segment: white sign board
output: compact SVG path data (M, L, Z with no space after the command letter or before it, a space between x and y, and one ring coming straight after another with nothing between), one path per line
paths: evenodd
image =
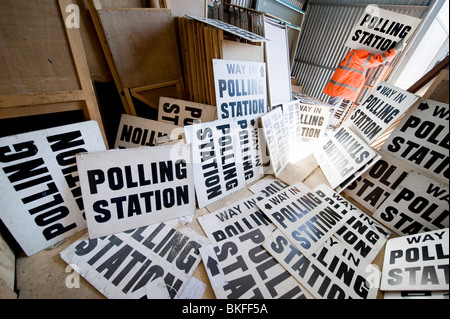
M376 156L376 152L352 131L347 126L343 125L331 136L323 143L321 149L313 153L313 154L332 188L334 189L338 186L367 163L374 157Z
M213 66L215 90L218 119L236 118L250 116L254 117L262 115L267 112L266 72L265 63L244 61L240 61L213 59Z
M185 126L186 142L192 144L192 153L193 165L195 173L194 178L198 204L200 208L218 200L244 187L248 184L260 178L262 174L262 168L257 123L254 119L244 118L240 119L229 119Z
M344 189L344 192L357 202L373 213L389 196L403 180L413 169L402 161L400 161L385 153L379 152L382 158L376 162L373 166L352 183Z
M255 229L250 232L240 236L215 244L200 248L200 252L210 281L217 299L309 299L313 297L269 254L265 250L262 245L265 240L267 235L260 229Z
M449 104L430 100L420 100L404 117L383 145L382 144L381 150L411 165L415 170L428 176L442 183L449 184L450 170L449 150L450 146L449 131L449 123L450 113Z
M344 198L325 185L321 185L312 190L331 206L339 204L347 208L349 217L344 225L332 235L337 239L351 252L360 257L360 259L366 263L371 263L375 258L384 245L391 234L391 232L372 218L357 208Z
M196 207L192 165L190 159L190 145L175 145L138 148L83 154L77 156L81 184L85 206L87 224L90 238L95 238L173 219L194 213Z
M139 117L126 114L122 114L121 119L116 137L114 148L136 148L144 146L157 146L156 139L163 136L169 136L171 140L177 140L182 138L184 131L182 127L171 124L161 122Z
M274 228L273 224L267 218L262 211L261 212L255 203L263 198L257 195L254 195L210 213L199 217L198 220L207 237L213 241L220 242L229 238L249 232L253 229L263 227L270 229Z
M350 216L348 209L338 202L335 206L330 206L326 200L322 199L301 182L299 182L278 192L271 196L255 203L278 228L285 234L298 250L307 257L311 256L319 247L339 229L343 226Z
M399 235L409 235L449 227L449 207L450 195L448 186L434 181L416 172L411 172L400 184L396 189L376 211L373 216Z
M378 270L366 263L358 263L358 258L349 253L343 245L332 236L320 247L316 253L309 257L307 257L293 245L291 241L278 229L267 238L263 245L268 252L317 299L375 299L377 295L379 280L381 275Z
M415 31L420 23L421 19L387 10L381 9L375 5L368 5L362 15L353 28L345 45L353 49L363 49L373 54L380 54L388 50L396 45L402 39L406 42Z
M361 105L354 109L353 113L349 116L349 127L356 132L369 144L373 142L383 133L413 105L420 97L385 82L381 82L377 86L365 100Z
M260 118L267 148L269 153L271 172L277 177L286 166L289 160L289 146L287 142L287 132L284 121L283 113L281 108L276 108Z
M75 157L77 153L87 152L104 151L105 147L97 122L93 121L87 121L18 135L0 138L0 218L28 256L59 242L86 227L83 202Z
M277 23L273 23L267 16L264 20L264 34L270 41L264 42L266 64L267 62L268 91L269 101L268 105L272 107L286 102L292 100L291 81L291 73L288 38L288 30L285 24L281 25Z
M149 299L167 296L172 299L177 299L200 262L199 248L207 242L206 238L199 235L189 228L182 228L177 230L161 222L161 224L146 226L130 231L94 239L89 239L87 234L75 242L60 253L61 258L75 269L98 290L109 299Z
M160 97L159 102L158 121L168 123L177 126L181 126L190 125L196 123L207 122L216 120L217 109L215 106L177 99L165 97Z
M385 291L440 290L449 290L449 228L432 231L414 235L400 237L389 240L386 245L383 267L383 272L380 289Z

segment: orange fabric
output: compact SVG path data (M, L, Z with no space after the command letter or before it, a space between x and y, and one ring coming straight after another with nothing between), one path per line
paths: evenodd
M340 96L347 100L354 101L358 95L360 90L364 83L365 79L366 69L376 67L387 61L391 61L394 57L396 53L394 49L392 49L382 54L371 54L365 50L351 50L337 68L331 79L324 88L323 93L333 97Z

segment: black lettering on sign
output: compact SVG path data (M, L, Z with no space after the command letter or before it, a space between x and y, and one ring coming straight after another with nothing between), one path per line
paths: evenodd
M2 168L16 191L23 196L22 200L30 215L34 215L34 220L37 226L43 227L42 234L48 241L71 230L76 227L75 223L65 226L61 223L56 223L60 220L68 216L69 210L66 206L62 205L64 202L58 188L54 182L52 177L42 158L35 158L39 152L37 147L32 140L27 142L20 143L9 146L4 146L0 148L0 161L11 164ZM60 143L56 147L63 147L65 143ZM35 186L39 186L39 189L34 189ZM11 153L13 148L15 153ZM46 199L44 204L42 199ZM18 161L22 162L16 163Z

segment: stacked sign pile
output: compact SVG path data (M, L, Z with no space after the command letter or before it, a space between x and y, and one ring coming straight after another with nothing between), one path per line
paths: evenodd
M158 121L124 115L118 129L115 150L106 150L96 123L88 122L19 135L0 139L1 218L28 256L32 255L87 227L89 232L60 253L63 260L78 267L79 273L108 298L181 298L187 286L195 284L191 276L202 259L216 298L343 298L362 299L377 298L380 281L382 290L448 290L448 180L449 160L448 105L424 99L382 82L344 124L331 133L325 133L331 111L327 107L288 101L268 112L266 63L213 59L216 107L188 101L160 98ZM305 154L313 153L326 178L320 186L311 189L301 182L288 185L277 179L291 158L293 149ZM409 109L380 152L370 147L371 143ZM193 215L201 226L206 237L187 227L179 227L177 219ZM373 213L371 217L339 194L342 190ZM387 242L383 272L372 263ZM211 212L200 216L194 214L204 207ZM405 237L388 240L392 233Z

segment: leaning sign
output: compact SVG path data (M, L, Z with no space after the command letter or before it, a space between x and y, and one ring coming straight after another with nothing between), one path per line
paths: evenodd
M158 120L159 122L163 122L178 126L190 125L196 123L212 121L216 119L217 108L215 106L177 99L166 97L160 97L159 101Z
M258 139L257 125L256 120L241 119L228 119L186 126L185 130L187 143L192 144L192 153L193 165L195 172L194 179L198 203L200 208L218 200L242 188L261 177L262 169Z
M375 5L368 5L363 14L352 29L345 45L350 48L358 50L363 49L373 54L380 54L392 48L401 40L407 41L417 28L421 20L411 16L405 15L382 9Z
M200 262L199 248L205 244L206 239L187 227L177 230L164 223L146 226L129 231L90 240L86 234L60 253L61 258L70 265L107 298L114 299L150 299L163 297L177 299Z
M450 176L450 168L449 151L450 147L449 122L450 112L449 105L441 102L425 99L421 99L417 104L408 111L384 144L382 145L381 150L409 164L416 170L442 183L448 184Z
M98 125L94 120L80 123L52 128L8 137L0 138L0 201L1 205L0 216L3 222L28 256L61 241L67 237L87 227L83 213L84 209L75 155L84 152L105 151L105 146Z
M386 225L395 232L400 235L409 235L432 230L447 228L449 227L449 205L450 197L448 185L441 184L431 179L416 172L411 172L399 185L396 189L378 209L373 216Z
M327 139L319 150L313 153L323 172L331 186L334 189L345 181L366 164L374 157L376 156L376 152L360 138L350 129L343 124L329 139Z
M420 97L384 82L381 82L376 88L365 100L360 106L356 108L350 117L350 127L355 131L369 144L373 142L383 133L415 103Z
M156 146L156 139L163 136L169 136L171 141L181 139L184 132L182 127L167 123L152 120L126 114L122 114L115 142L115 148L136 148L144 146Z
M383 272L380 289L386 291L400 291L404 290L408 291L439 290L449 290L449 228L433 231L413 235L400 237L389 240L386 245L383 268Z
M213 59L214 78L216 101L217 107L218 119L235 118L249 116L260 116L265 113L267 108L266 75L265 63L244 61L223 60Z
M140 148L136 149L115 150L77 155L77 161L86 212L86 217L90 239L111 234L192 214L195 210L195 197L192 166L190 160L190 145L175 145Z

